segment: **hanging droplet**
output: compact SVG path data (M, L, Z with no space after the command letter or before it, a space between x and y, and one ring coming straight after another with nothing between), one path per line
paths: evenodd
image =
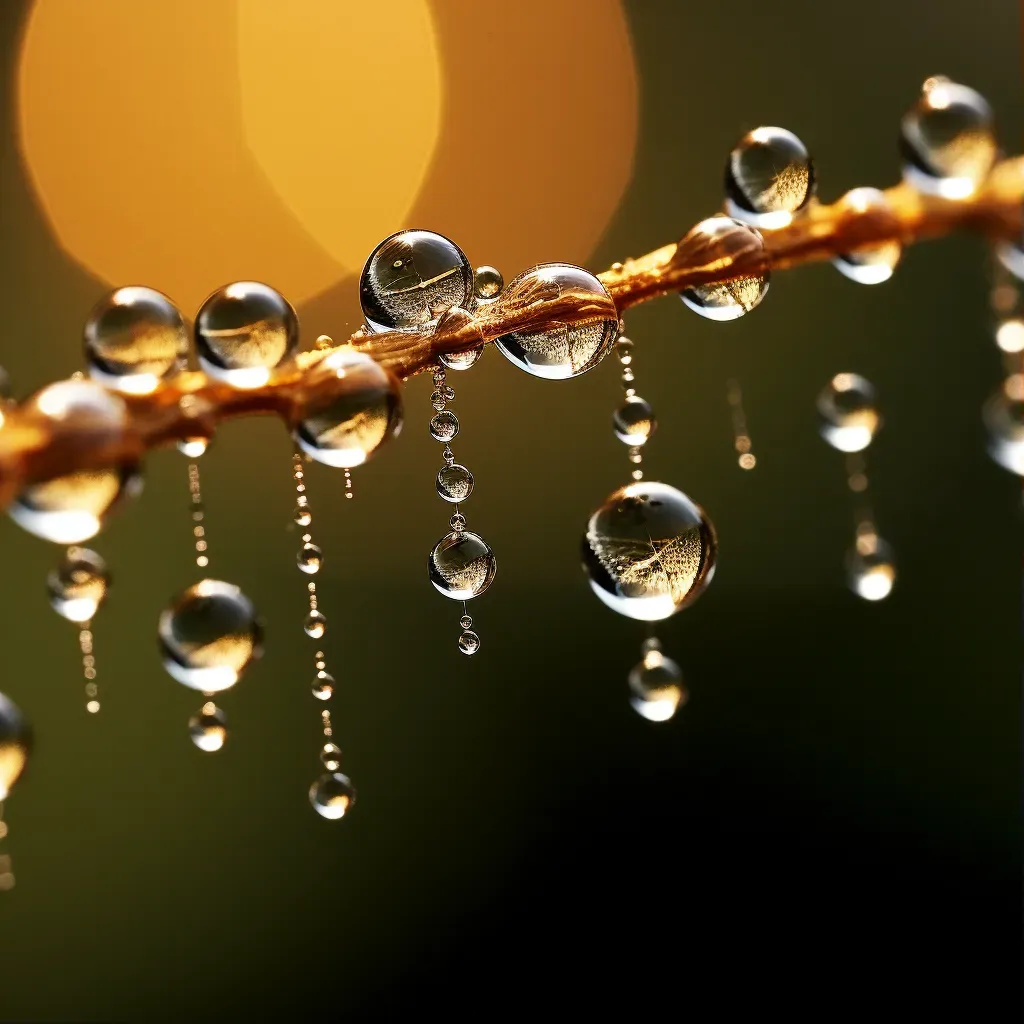
M896 576L891 547L873 533L863 533L858 537L857 546L847 555L847 572L849 586L854 593L866 600L877 601L886 598L892 590Z
M262 628L252 604L239 588L223 581L204 580L186 589L160 615L158 633L164 667L175 680L194 689L209 693L219 692L234 686L246 669L262 652Z
M440 593L447 597L462 601L480 596L491 584L496 572L496 562L492 549L479 535L462 529L448 534L435 545L428 559L428 569L431 582Z
M325 769L329 772L336 772L340 768L342 751L334 742L329 742L324 744L320 754L320 759Z
M473 288L473 270L466 257L456 244L440 234L423 230L404 230L388 237L373 250L364 267L360 279L360 303L368 326L374 332L417 329L425 330L435 326L440 317L452 307L465 306L471 297Z
M983 409L983 417L989 434L988 451L992 459L998 464L1011 472L1024 477L1024 375L1018 374L1009 377L998 391L987 401Z
M473 474L463 465L453 464L444 467L438 472L436 480L436 488L438 493L444 500L455 503L467 500L473 492L474 482Z
M630 339L623 336L617 340L614 347L616 356L621 366L625 368L630 366L633 358L634 342Z
M662 722L671 719L679 707L687 701L688 694L682 680L682 671L676 662L666 657L657 648L645 651L642 661L631 670L628 679L631 706L641 715L651 721Z
M164 378L185 367L189 345L188 334L180 312L166 296L147 287L124 287L112 292L95 306L87 319L84 333L85 359L90 376L105 386L124 393L147 394L155 390Z
M312 609L305 618L303 628L306 635L312 638L317 639L321 638L326 632L327 621L325 615L316 609Z
M722 322L734 320L758 306L769 289L770 275L766 269L763 275L744 276L720 283L691 286L680 292L681 299L688 308L709 319ZM720 262L727 256L733 259L753 249L763 253L765 244L759 232L749 225L730 217L714 216L697 224L679 244L697 266L705 262Z
M712 524L703 511L684 494L667 484L640 480L614 492L591 517L582 543L583 565L595 593L610 609L630 618L646 621L663 620L693 602L712 580L717 556L717 538Z
M871 442L882 421L876 407L875 389L865 378L853 373L841 373L834 376L818 397L817 406L821 419L819 431L828 444L840 451L850 453L864 450Z
M1006 270L1019 280L1024 280L1024 234L1014 242L1001 242L996 245L995 252L999 261Z
M293 431L296 442L304 452L320 463L337 468L351 469L363 464L384 441L399 434L402 426L402 404L399 384L393 375L368 355L346 346L325 357L310 374L307 393L297 413Z
M968 198L987 177L997 157L997 148L991 110L986 100L975 90L936 75L924 82L921 95L901 121L900 149L904 162L903 175L905 180L919 191L949 199Z
M196 436L178 440L176 443L177 450L190 459L196 459L202 456L209 447L210 439L200 436Z
M446 399L440 391L436 390L430 395L430 403L434 409L439 411L444 409L446 403Z
M110 582L109 574L104 560L96 553L87 549L75 547L69 550L61 564L49 574L47 581L51 606L58 614L72 622L83 623L93 618L106 598Z
M212 702L206 702L198 713L192 716L189 721L189 732L192 742L197 748L205 752L217 752L224 746L227 736L227 719L225 713Z
M480 639L477 633L467 629L458 637L458 646L460 651L466 655L472 655L478 652L480 645Z
M435 440L445 443L450 442L459 432L459 422L455 413L445 410L432 417L429 427L431 435Z
M460 619L460 624L463 630L470 630L473 624L473 620L472 617L465 613Z
M312 693L315 698L326 701L332 697L334 690L335 682L334 677L325 671L321 670L316 674L311 687Z
M301 527L306 527L310 525L312 521L312 516L310 510L306 507L297 505L294 511L293 516L295 524Z
M863 247L835 257L832 263L846 277L860 284L877 284L889 280L901 258L902 250L900 244L894 241L877 246ZM889 203L884 193L876 188L862 187L848 191L838 204L855 214L880 213L888 209Z
M199 363L207 375L237 388L256 388L268 383L273 370L291 357L298 346L299 336L298 320L294 309L277 291L259 282L243 281L226 285L209 296L200 309L195 322L195 342Z
M447 368L459 371L466 370L473 366L483 354L484 346L480 345L468 350L455 353L439 353L439 359Z
M748 133L733 148L726 163L725 174L726 209L730 216L763 229L782 228L791 222L793 214L805 207L814 195L816 183L813 161L803 143L793 132L777 127L760 127Z
M323 775L311 786L309 793L312 806L322 817L334 820L342 818L354 805L356 794L354 787L348 777L336 772Z
M312 574L318 573L322 565L323 557L322 550L316 545L312 543L304 543L297 555L297 563L298 567L303 573Z
M467 523L466 518L460 513L455 513L450 520L450 526L451 530L457 533L465 530Z
M613 415L613 429L618 439L629 446L643 446L654 432L657 424L653 409L647 401L635 395L625 397L623 404Z
M78 471L26 487L14 500L8 510L12 519L29 532L46 540L65 545L81 543L95 536L122 497L134 497L141 491L142 481L135 460L130 460L113 467ZM107 436L114 442L128 429L128 413L124 400L95 382L83 380L66 380L49 385L24 403L23 409L48 421L55 435L67 438L77 433L88 434L98 442Z
M7 697L0 692L0 801L5 800L24 769L32 748L32 734L31 729L18 707Z
M532 374L546 379L565 379L578 376L596 366L610 350L618 333L618 314L614 303L598 278L582 268L567 264L543 264L521 274L508 285L498 300L502 309L511 314L530 309L542 315L549 308L553 325L546 330L511 333L496 339L497 348L514 364ZM586 320L567 323L561 322L563 311L571 304L587 313Z
M485 265L477 268L474 273L474 295L478 302L491 302L499 296L504 286L503 276L497 269L491 266Z

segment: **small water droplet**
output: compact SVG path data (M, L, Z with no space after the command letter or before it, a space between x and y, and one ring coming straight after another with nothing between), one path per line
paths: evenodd
M310 543L305 543L296 556L298 568L304 573L309 574L314 574L320 571L323 559L322 551L317 545Z
M356 794L354 787L348 777L336 772L323 775L310 787L309 795L312 806L322 817L334 820L342 818L354 805Z
M492 266L485 265L477 268L474 273L474 294L478 301L485 302L492 301L497 298L503 289L504 283L501 273Z
M440 497L449 502L456 503L467 500L472 494L474 486L474 476L466 467L456 464L452 464L442 468L437 474L436 483L436 488Z
M788 225L795 213L805 207L815 193L815 171L810 155L802 141L790 131L777 127L760 127L748 133L733 148L726 163L725 176L726 210L730 216L762 229L774 229Z
M58 614L72 622L83 623L93 618L107 597L110 581L110 577L104 560L95 552L87 549L75 547L70 549L60 564L50 573L47 581L51 606Z
M445 443L449 442L457 435L459 428L459 422L455 413L445 410L432 417L430 424L430 433L435 440Z
M306 635L317 640L325 634L327 622L325 616L319 611L314 609L305 617L303 629Z
M324 744L320 754L320 759L325 769L329 772L335 772L340 768L342 751L334 742L329 742Z
M877 411L874 387L865 378L853 373L841 373L834 376L818 396L817 407L821 420L819 431L828 444L840 451L848 453L858 452L868 447L881 424L881 417Z
M848 583L852 591L865 600L876 601L886 598L894 586L896 575L891 546L873 534L868 534L866 544L864 536L860 538L857 546L848 553L846 566Z
M899 242L888 242L879 246L863 247L835 257L832 263L846 277L860 284L877 284L889 280L901 258L902 250ZM840 201L841 205L856 213L884 210L889 205L884 193L876 188L863 187L850 190Z
M682 680L682 672L678 664L655 649L645 653L642 661L633 668L628 677L631 705L641 715L651 721L662 722L671 719L679 707L686 702L688 695Z
M312 521L312 516L310 511L307 507L297 506L294 511L293 515L294 521L299 527L306 527L310 525Z
M467 614L462 616L460 620L460 624L463 630L468 630L472 627L473 621L472 617Z
M227 719L225 713L212 702L206 702L198 713L191 717L188 724L190 737L194 745L199 749L205 752L217 752L223 747L227 737Z
M654 432L657 425L653 410L648 402L637 395L627 397L621 406L613 415L613 429L618 439L629 446L643 446Z
M737 319L757 306L768 291L770 276L766 271L762 276L746 276L719 283L692 286L683 290L679 295L687 307L708 319L723 322ZM722 239L730 235L736 236L738 230L745 233L744 242L764 250L764 240L756 229L731 217L717 216L701 221L686 237L681 244L699 250L705 249L716 250Z
M488 544L477 534L462 530L447 534L435 545L428 559L429 578L437 590L445 596L457 600L469 600L482 594L490 585L496 572L496 563L494 555Z
M458 647L462 654L469 655L473 655L480 649L480 638L474 631L466 630L458 637Z
M183 439L179 439L176 443L177 448L182 454L191 459L195 459L200 457L205 453L209 446L209 439L201 436L196 436Z
M312 690L313 696L320 700L327 700L331 698L333 694L335 685L334 677L322 670L317 672L312 684Z

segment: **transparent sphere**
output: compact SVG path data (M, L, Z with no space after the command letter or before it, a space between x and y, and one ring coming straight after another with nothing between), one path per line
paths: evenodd
M0 801L5 800L24 769L32 748L32 735L30 727L18 707L7 697L0 692Z
M840 373L833 377L819 395L816 403L820 418L819 432L828 444L840 451L848 453L861 451L869 445L881 424L881 419L876 407L876 398L873 386L863 377L850 373Z
M644 655L643 660L632 669L628 678L631 706L642 716L651 721L660 722L670 720L680 706L686 702L688 693L683 683L682 671L676 662L666 657L658 650L649 650Z
M613 415L613 428L617 439L630 446L643 446L654 432L657 424L653 409L646 400L634 395L626 397L623 403Z
M882 245L857 249L851 252L839 255L833 259L833 265L846 277L860 284L877 284L888 280L892 275L902 255L902 248L898 242L888 242ZM883 191L869 187L862 187L848 191L840 201L841 205L852 212L861 213L884 210L889 206Z
M244 281L226 285L208 297L200 309L195 322L195 341L199 363L207 375L237 388L256 388L268 383L273 369L291 357L298 346L299 336L298 320L294 309L276 290L258 282Z
M85 360L90 376L107 387L130 394L146 394L154 391L163 378L183 368L187 359L189 344L188 332L180 312L163 293L145 287L124 287L114 291L99 302L89 314L84 331Z
M397 330L428 329L436 325L441 316L453 307L466 305L472 295L474 275L466 256L454 242L437 233L414 229L399 232L385 239L373 250L364 267L360 279L360 303L368 327L375 332Z
M308 508L303 506L296 506L293 515L294 522L301 527L305 527L310 525L312 521L312 515Z
M467 500L473 492L474 480L473 475L465 466L454 464L443 468L437 473L436 488L438 493L444 500L455 503Z
M480 345L468 350L456 353L440 353L438 358L445 367L459 371L468 369L474 365L483 354L484 346Z
M674 487L651 481L637 481L614 492L590 518L582 543L583 566L595 594L616 613L638 620L653 621L667 618L694 601L712 579L717 555L717 538L712 524L701 508Z
M450 411L443 411L432 417L429 427L431 435L437 441L446 443L451 441L459 432L459 422L456 415Z
M320 761L328 772L335 772L340 768L342 751L334 742L329 742L324 744L320 754Z
M1012 473L1024 477L1024 377L1017 375L1008 379L1002 388L987 401L983 409L983 417L989 434L988 451L995 462Z
M726 209L730 216L760 228L771 229L786 226L796 212L805 207L814 195L816 185L814 165L808 151L800 139L790 131L777 127L760 127L746 134L731 151L725 167Z
M315 698L326 701L333 696L335 681L334 677L322 670L317 672L311 687L312 693Z
M355 790L348 776L335 772L323 775L310 787L309 795L312 806L322 817L334 820L342 818L354 804L356 796Z
M320 571L323 559L322 551L317 545L310 543L304 543L297 555L297 565L300 570L307 574L314 574Z
M304 621L303 628L306 635L312 638L317 639L321 638L326 632L327 622L326 617L319 610L313 609L306 617Z
M901 120L900 150L904 161L903 175L906 181L920 191L950 199L961 199L970 196L987 177L998 155L991 110L985 99L974 90L939 76L925 80L920 97Z
M468 655L472 655L478 652L480 645L480 637L474 632L467 629L460 636L458 640L458 646L461 653Z
M722 322L737 319L757 306L769 289L770 275L767 271L762 275L741 277L721 283L691 286L679 293L685 305L705 318ZM698 252L705 249L716 250L727 240L732 247L737 247L737 239L747 248L764 249L764 240L756 229L734 218L723 216L715 216L702 221L689 233L684 242Z
M886 598L891 591L895 582L896 574L892 551L889 545L874 534L858 537L857 545L847 556L847 579L851 590L865 600L876 601Z
M227 736L227 719L225 713L212 702L206 702L198 713L191 717L188 724L190 737L194 745L199 749L205 752L217 752L224 746Z
M12 519L29 532L46 540L65 545L81 543L96 535L122 497L138 495L143 481L134 461L124 461L120 465L99 469L78 471L26 487L13 501L8 510ZM86 380L66 380L49 385L24 403L23 411L46 421L58 437L78 432L88 433L98 440L106 436L113 440L121 435L128 426L127 408L122 398L95 382Z
M47 582L51 606L58 614L72 622L83 623L93 618L106 598L110 582L110 577L104 560L95 552L87 549L75 547L69 549L64 559L49 575Z
M248 666L262 653L262 629L252 604L239 588L226 582L207 579L187 588L159 615L158 634L164 667L175 680L194 689L209 693L223 691L235 685Z
M342 347L322 360L311 377L307 394L297 413L293 433L298 446L316 461L337 468L353 468L363 464L384 441L399 434L402 426L402 404L399 385L394 376L369 356L350 347Z
M474 273L474 294L477 300L484 302L492 301L498 297L504 286L503 276L497 269L491 266L485 265L477 268Z
M462 601L480 596L491 584L496 572L496 560L490 547L479 535L465 530L448 533L435 545L428 559L428 569L431 582L440 593L449 598Z
M516 277L503 292L499 301L509 312L535 307L541 313L546 305L552 309L553 326L546 330L506 334L496 340L497 347L512 363L536 376L549 379L565 379L578 376L596 366L610 350L618 333L618 316L614 304L600 281L586 270L572 265L555 263L537 266ZM573 302L587 311L587 319L581 322L559 323L559 303Z

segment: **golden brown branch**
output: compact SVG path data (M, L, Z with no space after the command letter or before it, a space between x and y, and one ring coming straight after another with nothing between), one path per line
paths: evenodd
M994 238L1020 239L1024 201L1024 157L1002 160L979 193L967 199L951 200L921 195L903 183L885 191L885 204L863 210L843 203L813 206L784 228L764 232L765 248L751 245L749 231L723 237L712 250L694 232L641 258L628 260L599 275L612 300L606 308L595 310L593 299L567 294L525 307L501 299L470 314L455 309L429 334L395 332L351 337L349 343L367 353L402 379L434 366L440 353L466 350L516 330L591 319L595 314L616 316L639 303L695 285L717 283L824 259L859 248L897 242L904 246L966 229ZM315 374L314 367L331 349L320 349L301 354L262 388L240 392L196 372L184 372L168 380L152 395L128 398L129 423L120 435L89 435L63 430L30 410L12 405L4 409L0 437L0 506L5 506L25 483L48 479L76 470L99 467L196 434L212 434L220 419L267 412L291 421L312 389L344 389L345 380Z

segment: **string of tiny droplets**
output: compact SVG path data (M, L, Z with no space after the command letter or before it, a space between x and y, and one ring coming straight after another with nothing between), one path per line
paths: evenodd
M9 854L0 853L0 891L8 891L15 886L15 878L12 868L12 860ZM0 842L8 836L9 829L4 817L4 803L0 800Z
M433 377L435 388L430 398L433 409L439 413L445 410L447 403L455 400L455 391L446 381L446 370L440 363L434 368ZM468 613L467 604L463 600L463 614L459 621L462 631L458 640L459 650L470 655L478 650L480 642L476 633L472 632L473 620ZM455 511L450 520L450 526L453 532L459 533L466 529L467 521L456 502L454 506ZM447 468L455 465L455 457L449 441L445 441L442 455Z
M752 470L756 465L756 457L752 451L752 441L748 429L743 404L742 392L738 380L732 378L727 383L727 399L731 412L734 437L734 448L738 455L738 465L745 470Z

